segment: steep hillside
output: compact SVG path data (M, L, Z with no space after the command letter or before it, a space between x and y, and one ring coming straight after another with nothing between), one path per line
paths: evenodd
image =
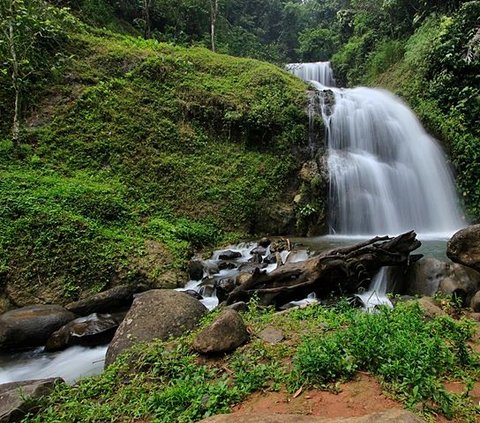
M174 287L186 280L180 272L193 249L221 241L236 231L237 237L251 232L284 231L292 227L292 175L299 169L307 137L306 97L303 83L275 66L252 60L219 55L202 48L186 49L160 43L106 33L94 33L82 26L82 31L70 33L62 51L64 59L55 73L36 83L22 134L20 158L16 156L6 131L0 146L0 273L6 304L23 305L34 302L65 302L118 283L131 281ZM8 116L3 115L3 127L8 128Z

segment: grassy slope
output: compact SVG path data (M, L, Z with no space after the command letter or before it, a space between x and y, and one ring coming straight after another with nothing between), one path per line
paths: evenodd
M191 249L219 241L233 231L241 234L258 230L257 217L275 208L298 164L293 153L301 149L306 138L305 87L303 83L274 66L257 61L214 54L205 49L185 49L110 33L93 34L85 32L71 35L67 52L72 55L54 81L42 87L41 99L28 118L22 160L14 159L8 139L0 143L0 278L11 301L18 305L41 301L68 301L120 282L145 282L160 286L175 286L185 280L180 271Z
M474 331L474 323L464 319L456 321L446 316L430 321L425 319L416 303L400 304L393 310L385 308L380 313L368 314L341 301L336 307L312 306L278 315L271 310L256 311L254 303L243 317L252 334L251 342L230 355L206 361L192 352L190 347L193 333L167 343L153 342L147 345L139 345L135 351L121 358L101 376L87 379L73 387L59 386L52 395L40 404L41 412L26 421L45 422L125 422L129 421L156 422L193 422L207 416L228 411L232 405L242 401L248 394L258 391L274 391L285 388L292 393L300 387L337 391L339 381L351 380L356 371L369 372L380 380L384 389L411 409L430 417L433 422L436 415L441 414L467 423L476 421L479 410L467 393L479 376L478 357L471 350L467 343ZM286 339L274 345L267 343L255 335L267 326L273 326L282 331ZM442 386L445 380L461 380L468 386L461 394L448 393ZM207 316L206 324L215 317L215 312Z

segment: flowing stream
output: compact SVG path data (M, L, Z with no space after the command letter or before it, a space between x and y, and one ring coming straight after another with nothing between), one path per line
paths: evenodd
M319 105L325 123L329 174L329 225L331 234L349 237L367 237L386 234L394 235L414 229L421 237L431 239L446 238L465 225L456 195L453 176L442 151L435 139L428 135L412 111L397 97L385 90L361 87L350 89L337 88L329 62L291 64L286 67L289 71L308 82L317 90ZM372 303L388 303L386 296L387 272L383 269L373 280L368 292L361 294L362 300L370 299Z

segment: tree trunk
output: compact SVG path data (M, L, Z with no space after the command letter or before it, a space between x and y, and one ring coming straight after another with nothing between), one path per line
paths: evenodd
M15 31L13 23L14 10L13 9L13 2L10 2L10 13L11 19L9 23L8 35L8 39L12 64L12 72L11 77L15 96L14 105L14 109L12 127L12 141L15 155L19 155L19 145L20 123L20 84L19 65L16 52L15 39Z
M216 50L215 42L215 38L216 34L215 34L217 15L218 17L218 0L210 0L211 6L211 48L214 53Z
M147 39L151 38L151 25L150 14L151 0L143 0L143 12L145 25L144 32L144 38Z
M262 304L280 306L290 301L305 298L309 293L314 292L320 297L325 297L332 293L341 294L356 293L359 287L368 287L372 277L382 266L404 266L421 258L421 255L409 255L422 244L416 238L416 234L412 231L393 238L386 237L377 237L355 245L327 251L306 261L288 264L278 268L270 273L263 272L258 269L241 285L236 287L227 297L227 303L231 304L238 301L246 301L256 294Z

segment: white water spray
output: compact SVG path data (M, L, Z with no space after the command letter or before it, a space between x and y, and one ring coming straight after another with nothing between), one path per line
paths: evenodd
M334 87L336 84L330 64L330 62L316 62L312 63L293 63L287 64L286 69L298 77L306 81L314 81L328 87Z
M437 142L427 134L414 114L399 98L384 90L361 87L350 89L335 89L333 75L328 62L323 63L297 64L288 65L287 69L304 80L311 82L324 100L321 108L327 132L328 162L330 185L329 201L330 209L329 225L333 234L353 236L392 235L411 230L417 231L421 236L446 238L465 225L459 206L451 171ZM375 293L380 297L385 296L387 279L382 271L373 280L367 294Z
M82 377L99 374L103 371L105 354L108 346L101 346L93 348L88 348L79 346L75 346L59 352L51 353L44 353L41 348L22 353L17 353L0 357L0 384L15 381L56 377L62 377L67 383L72 384Z

